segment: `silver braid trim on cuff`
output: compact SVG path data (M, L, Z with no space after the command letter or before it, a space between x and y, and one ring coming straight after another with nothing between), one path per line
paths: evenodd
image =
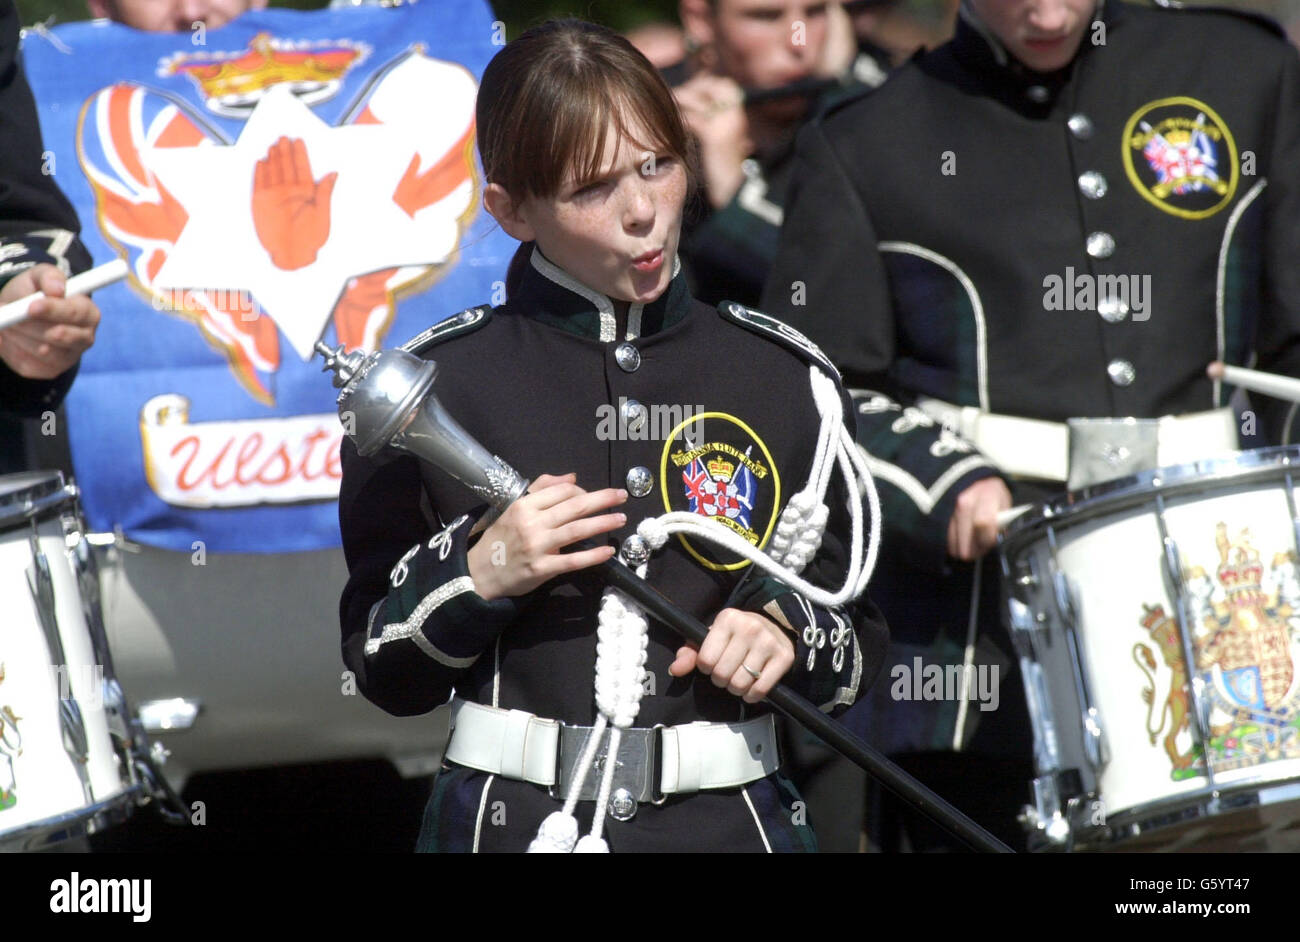
M408 618L399 623L385 625L380 636L368 639L364 649L365 656L372 656L385 644L398 640L409 639L430 658L448 667L458 669L470 666L477 660L478 656L463 658L451 656L440 650L425 637L421 630L424 623L433 612L450 599L462 594L476 591L472 578L464 576L445 583L424 597Z

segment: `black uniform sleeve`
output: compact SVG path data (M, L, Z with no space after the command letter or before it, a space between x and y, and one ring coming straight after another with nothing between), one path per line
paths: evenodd
M1265 189L1264 306L1257 341L1258 369L1288 376L1300 376L1300 260L1300 55L1287 43L1275 110L1275 134L1268 165L1270 175ZM1290 403L1257 395L1252 401L1259 412L1265 434L1271 442L1294 443L1300 440L1300 409Z
M75 236L80 227L74 209L48 173L34 100L19 62L18 15L12 0L0 0L0 217L0 287L22 271L40 263L55 264L67 275L83 271L90 267L90 255ZM0 409L19 416L35 416L58 406L76 374L75 367L52 381L26 380L0 362Z
M896 344L888 284L870 218L858 192L828 140L822 121L811 121L799 133L777 256L767 278L761 309L797 328L814 341L840 369L848 387L886 383Z
M35 263L48 262L58 265L68 274L89 267L90 258L75 237L80 228L75 212L48 170L34 99L19 62L18 16L12 0L0 0L0 141L4 141L0 151L0 284Z
M866 592L856 600L835 609L818 607L774 577L755 571L734 592L729 605L763 614L792 635L797 660L782 682L834 717L845 711L870 686L883 664L888 643L888 628L882 614ZM817 586L835 590L844 583L851 541L851 520L843 480L837 472L827 492L828 521L818 553L800 576ZM863 545L869 536L869 512L863 503ZM846 411L847 427L853 428L852 414Z
M813 121L800 132L778 255L764 290L763 309L796 327L816 342L843 373L845 385L854 390L858 441L879 484L884 516L892 545L905 550L919 568L937 572L945 566L947 527L960 493L973 482L998 473L969 442L942 428L915 409L890 378L896 352L895 325L887 278L870 216L821 122Z
M518 613L514 599L486 601L478 595L468 571L467 552L472 528L487 506L457 518L435 535L420 510L423 487L417 460L407 455L383 462L361 458L349 440L342 444L342 479L339 502L340 524L349 577L340 601L343 659L365 697L395 716L423 714L448 701L457 678L477 660Z
M75 378L78 369L75 365L52 380L33 380L22 377L0 361L0 411L23 418L39 418L47 411L55 409L59 406Z

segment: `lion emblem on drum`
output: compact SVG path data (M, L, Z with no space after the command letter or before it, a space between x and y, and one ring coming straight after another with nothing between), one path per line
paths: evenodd
M1225 522L1219 522L1215 534L1218 562L1211 575L1203 565L1184 568L1187 609L1196 674L1208 703L1209 731L1208 755L1216 771L1227 771L1281 759L1300 758L1300 672L1296 668L1300 647L1300 589L1295 552L1277 552L1266 567L1246 528L1232 538ZM1171 676L1157 726L1153 726L1157 664L1150 646L1135 643L1132 656L1148 682L1141 695L1148 706L1147 729L1152 745L1169 724L1163 743L1176 780L1203 773L1207 750L1189 728L1194 715L1179 620L1165 613L1162 605L1144 605L1140 623L1158 649ZM1185 736L1190 745L1180 749L1179 740Z
M1184 752L1180 751L1177 743L1179 736L1188 730L1189 701L1185 663L1181 648L1181 641L1176 621L1164 612L1163 606L1145 606L1141 623L1159 649L1165 665L1171 670L1172 676L1168 692L1161 709L1158 726L1152 728L1152 715L1155 704L1157 662L1149 647L1143 643L1134 644L1133 658L1147 678L1149 685L1142 690L1142 696L1148 707L1146 724L1148 734L1153 745L1168 721L1168 731L1164 739L1164 747L1175 772L1193 767L1197 757L1194 747Z

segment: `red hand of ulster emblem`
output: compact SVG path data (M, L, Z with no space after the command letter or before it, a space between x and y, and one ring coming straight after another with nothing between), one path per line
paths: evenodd
M258 238L276 266L284 270L296 270L314 262L330 231L330 201L338 173L330 173L315 182L304 142L300 139L281 137L268 149L267 156L256 164L252 198L252 215Z

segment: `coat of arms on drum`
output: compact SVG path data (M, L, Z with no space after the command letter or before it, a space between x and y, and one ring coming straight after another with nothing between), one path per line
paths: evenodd
M18 731L19 718L10 705L0 705L0 756L5 761L0 768L0 812L17 804L16 782L13 759L21 753L21 737ZM5 680L4 664L0 663L0 684Z
M1208 753L1214 769L1221 772L1250 767L1276 760L1300 758L1300 582L1295 552L1278 552L1266 568L1246 529L1232 539L1224 522L1215 527L1218 562L1213 579L1202 565L1192 565L1183 572L1196 674L1208 703L1209 731ZM1152 746L1164 731L1163 747L1170 759L1174 781L1205 774L1206 750L1191 729L1193 705L1178 619L1166 613L1162 605L1144 605L1140 623L1158 649L1168 673L1159 670L1153 651L1146 643L1135 643L1131 654L1149 684L1141 691L1148 708L1146 726ZM1157 708L1156 689L1168 691Z

